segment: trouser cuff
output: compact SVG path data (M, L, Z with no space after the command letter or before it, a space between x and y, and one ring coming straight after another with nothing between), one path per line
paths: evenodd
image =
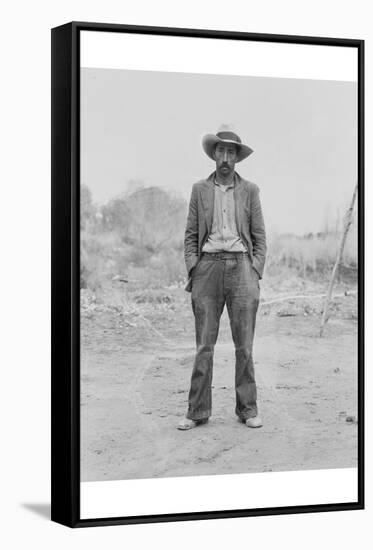
M189 419L197 421L199 420L208 419L211 415L211 409L207 410L199 411L194 411L188 410L186 417Z
M236 415L244 422L249 418L253 418L259 415L257 410L250 410L252 411L240 412L236 411Z

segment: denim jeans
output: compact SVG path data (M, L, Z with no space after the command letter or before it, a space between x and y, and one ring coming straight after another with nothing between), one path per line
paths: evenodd
M252 352L255 325L260 293L259 278L247 253L222 252L218 253L204 253L192 273L192 307L195 319L196 351L190 386L187 417L194 420L208 419L211 414L212 406L211 390L214 348L217 340L221 315L226 304L229 317L232 336L235 348L235 373L236 415L243 420L257 415L257 393Z

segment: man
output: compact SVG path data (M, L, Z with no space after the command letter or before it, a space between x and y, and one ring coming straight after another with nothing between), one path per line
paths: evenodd
M191 291L192 308L195 318L196 344L197 349L191 379L187 414L178 425L178 429L187 430L207 422L211 414L211 389L214 347L217 339L221 314L226 303L235 350L235 370L236 414L247 427L256 428L262 426L257 407L257 396L252 351L256 317L259 301L259 281L262 277L266 253L266 239L258 186L242 178L235 170L235 165L249 156L254 151L242 142L238 135L230 131L219 131L216 135L208 134L202 140L203 149L216 164L216 169L208 178L193 185L185 233L184 250L185 261L189 279L185 290Z

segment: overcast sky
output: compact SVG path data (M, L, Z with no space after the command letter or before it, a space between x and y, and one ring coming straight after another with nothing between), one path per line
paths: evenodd
M193 182L209 175L216 167L203 151L200 138L206 133L215 133L221 124L229 124L254 151L249 158L236 165L237 173L259 185L267 231L303 233L323 230L326 222L333 223L338 212L342 215L351 198L357 175L357 83L346 82L154 72L83 68L81 82L81 154L82 182L90 187L95 202L102 203L125 191L127 183L132 180L142 180L146 186L158 186L180 194L188 200Z

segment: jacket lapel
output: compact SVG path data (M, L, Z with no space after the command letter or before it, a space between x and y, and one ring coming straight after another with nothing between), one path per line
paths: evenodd
M210 234L213 220L214 202L215 191L214 188L214 180L215 172L213 172L207 179L204 184L201 190L201 196L204 210L205 218L208 234Z
M241 180L241 177L235 171L235 185L234 189L235 209L235 215L237 230L240 236L241 235L242 221L245 214L244 210L244 206L246 202L247 195L247 191Z

